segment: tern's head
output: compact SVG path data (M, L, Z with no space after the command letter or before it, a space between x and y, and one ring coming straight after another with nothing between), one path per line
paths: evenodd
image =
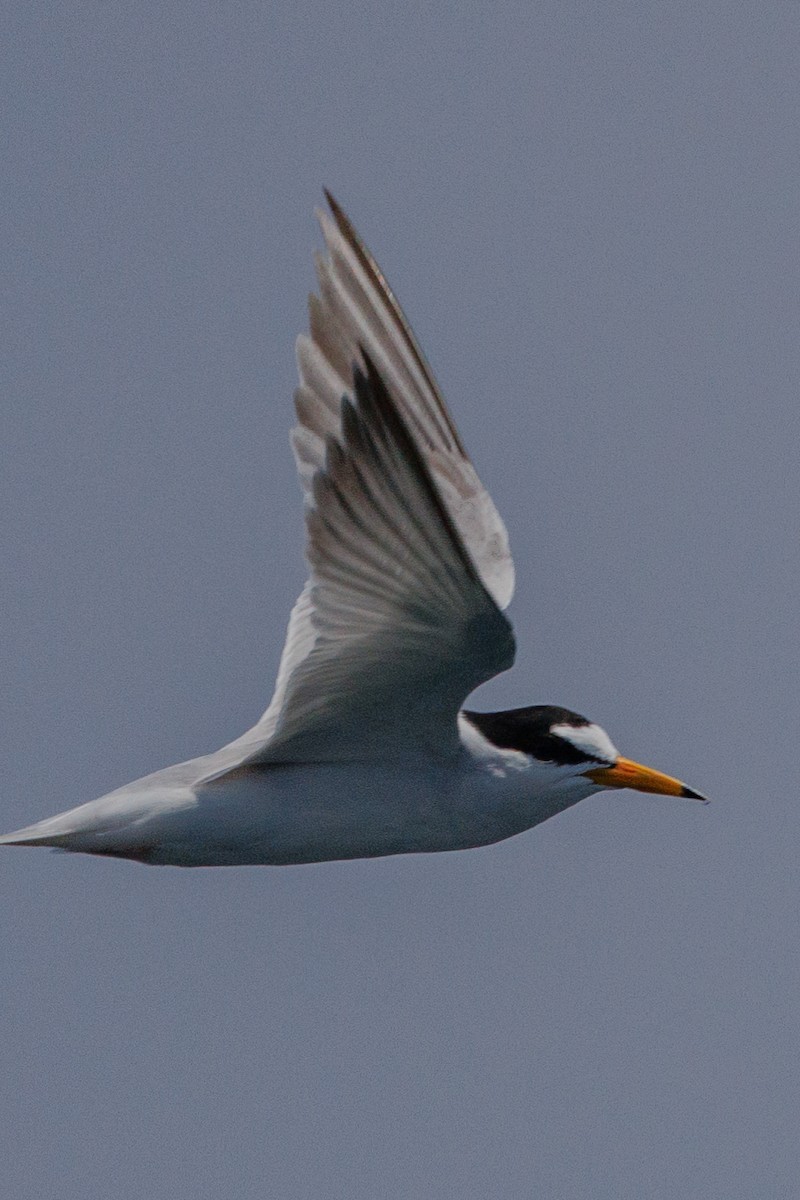
M607 734L601 727L578 714L563 708L551 706L530 706L496 713L464 712L466 719L492 747L526 756L545 784L551 778L553 785L584 796L608 788L630 788L635 790L701 800L706 798L676 779L621 756Z

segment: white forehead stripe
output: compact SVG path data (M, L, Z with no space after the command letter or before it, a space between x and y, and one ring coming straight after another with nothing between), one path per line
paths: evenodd
M619 753L604 730L596 724L591 724L580 726L574 726L567 724L559 724L551 726L551 733L571 743L580 752L612 764L618 759Z

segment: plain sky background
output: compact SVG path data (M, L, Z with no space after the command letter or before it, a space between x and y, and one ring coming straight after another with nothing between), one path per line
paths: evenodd
M623 792L595 797L522 837L479 852L308 867L184 871L25 850L5 850L0 861L0 1154L3 1194L14 1200L428 1200L748 1200L799 1195L800 807L798 803L798 195L800 191L800 9L796 3L324 3L27 3L6 15L5 192L2 460L2 827L8 831L231 739L255 719L268 701L289 608L303 581L301 504L288 445L296 334L304 325L322 184L339 197L399 294L509 530L518 568L516 669L475 696L476 707L561 702L603 723L624 753L677 775L715 799L710 807Z

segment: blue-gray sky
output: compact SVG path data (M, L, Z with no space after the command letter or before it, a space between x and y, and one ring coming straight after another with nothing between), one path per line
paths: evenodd
M300 496L288 447L295 335L303 325L322 184L337 195L386 270L433 364L475 461L508 524L518 569L518 666L475 697L484 707L561 702L603 723L624 753L678 775L715 798L712 807L626 793L598 796L520 838L480 852L299 868L184 871L30 851L5 851L0 864L3 1191L17 1200L263 1199L637 1200L790 1198L797 1194L800 811L797 800L798 668L798 143L800 16L796 3L731 3L345 4L32 3L17 5L7 27L4 405L2 448L2 827L10 830L236 736L268 701L289 607L302 582Z

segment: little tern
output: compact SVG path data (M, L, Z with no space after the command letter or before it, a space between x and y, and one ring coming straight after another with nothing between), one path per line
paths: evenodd
M319 213L327 254L316 259L319 293L309 298L310 328L297 342L299 381L292 443L305 499L309 578L291 614L273 696L263 716L247 733L215 752L161 770L78 807L0 838L1 844L51 847L154 864L187 866L287 864L472 848L500 841L528 829L604 788L621 788L705 800L677 780L621 756L602 727L565 708L537 705L500 712L476 712L461 707L475 687L513 665L514 633L504 612L513 594L514 572L505 525L480 481L414 335L383 274L336 201L326 192L331 214Z

